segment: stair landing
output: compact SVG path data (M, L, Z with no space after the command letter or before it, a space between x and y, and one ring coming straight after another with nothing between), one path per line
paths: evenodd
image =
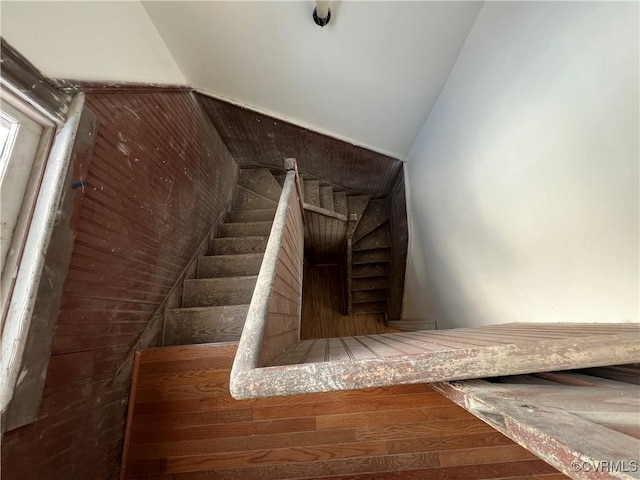
M525 476L529 479L559 480L564 478L548 465L460 407L423 384L243 401L234 400L228 392L228 380L237 343L168 347L144 350L136 356L136 373L129 407L130 416L124 445L122 479L186 480L223 479L277 480L328 477L371 480L433 478L483 479Z

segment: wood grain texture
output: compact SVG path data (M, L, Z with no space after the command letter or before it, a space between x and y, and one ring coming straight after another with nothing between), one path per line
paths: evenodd
M87 105L96 114L98 126L89 171L83 179L84 196L73 211L77 229L68 276L65 283L40 414L38 421L4 435L2 448L2 472L5 479L112 479L117 477L123 434L129 381L113 382L117 371L167 293L172 287L207 232L229 203L239 168L191 93L152 91L145 92L87 94Z
M280 169L282 164L282 159L293 157L297 159L299 172L307 176L306 180L317 179L350 193L362 193L386 197L391 191L395 179L403 164L398 160L303 128L199 93L197 97L207 112L234 157L241 166L264 166Z
M340 338L345 345L349 342L351 353L347 359L355 360L356 356L361 359L370 358L380 358L440 352L467 351L484 347L501 347L532 345L542 341L567 340L582 338L597 338L601 335L615 335L625 332L629 335L637 335L640 331L637 325L629 324L621 324L604 329L594 324L566 324L569 326L559 326L555 324L544 325L544 329L538 326L537 333L528 333L536 330L531 324L519 324L504 330L492 327L454 329L443 331L426 331L368 335ZM280 365L330 361L323 354L323 350L313 349L313 340L304 340L291 354L290 358L284 357L278 360ZM312 349L312 354L306 356L302 361L297 352Z
M342 299L344 293L342 268L336 265L330 266L304 267L304 283L302 305L302 313L301 336L302 340L372 334L390 333L396 331L387 327L384 322L384 314L352 315L342 315L341 311Z
M392 232L390 246L391 259L389 277L390 283L388 301L388 321L400 320L402 316L405 276L407 259L408 237L407 205L404 181L404 166L397 175L388 198L390 226Z
M302 211L297 191L294 187L290 200L287 212L284 234L276 265L275 278L269 300L267 321L265 326L259 361L259 365L268 365L297 342L299 338L302 304L304 239L304 228L302 216Z
M522 384L519 377L504 378L498 383L481 380L451 383L436 383L433 387L489 424L560 470L577 479L637 479L637 461L640 448L640 387L635 380L610 380L600 383L599 379L583 372L565 371L528 377ZM442 462L460 464L473 459L477 451L469 450L463 457L454 452L440 458ZM640 370L631 369L630 375L639 376ZM508 455L521 455L509 450Z
M640 354L640 346L637 341L640 326L636 324L508 324L485 327L439 331L409 332L339 338L341 343L313 340L303 340L267 368L259 368L244 372L242 380L243 391L236 398L252 398L343 390L402 384L427 383L507 375L514 375L568 368L585 368L627 362L636 362ZM331 351L337 344L346 354Z
M516 475L534 477L555 472L552 468L447 399L437 394L427 385L413 385L255 400L233 400L227 391L215 390L208 395L206 406L195 411L193 401L201 398L199 393L209 378L228 378L235 344L157 348L142 352L130 439L130 448L127 455L127 479L183 480L192 479L270 479L275 480L313 478L395 478L399 480L431 478L490 479ZM183 373L159 375L156 365L170 362ZM208 357L210 365L228 365L203 371L192 363L195 358L203 360ZM183 391L181 400L172 399L176 391Z
M346 220L330 216L305 208L306 228L307 235L305 248L306 254L323 260L330 259L337 260L342 257L346 244L345 236L347 231L347 224Z

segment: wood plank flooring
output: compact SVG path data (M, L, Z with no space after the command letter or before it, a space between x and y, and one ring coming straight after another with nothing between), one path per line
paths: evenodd
M229 343L173 347L144 350L137 358L137 384L132 394L132 422L127 434L123 479L183 480L242 479L308 479L324 477L370 480L387 479L535 479L558 480L564 477L536 457L426 385L420 384L331 393L237 401L228 394L228 376L237 345Z
M388 328L385 323L385 316L381 313L350 315L345 316L341 314L341 308L343 281L343 275L339 266L335 265L313 267L305 266L304 272L301 333L301 340L387 333L399 332L397 330Z

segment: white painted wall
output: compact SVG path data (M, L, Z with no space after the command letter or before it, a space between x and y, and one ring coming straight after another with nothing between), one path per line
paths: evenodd
M191 84L215 95L289 121L404 160L411 145L445 82L481 6L482 2L373 2L331 1L332 20L325 28L318 27L312 20L313 0L292 1L238 2L171 2L143 1L145 7L180 67Z
M434 318L442 328L512 322L639 322L639 115L638 2L493 2L484 4L447 83L412 148L408 162L413 233L404 318Z
M48 77L103 81L150 82L156 83L185 84L185 79L159 34L139 1L117 2L105 1L53 2L22 2L2 1L1 35Z

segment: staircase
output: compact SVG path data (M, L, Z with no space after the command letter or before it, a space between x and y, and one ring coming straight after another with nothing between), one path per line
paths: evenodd
M318 180L305 180L301 174L305 208L306 212L322 213L326 216L335 213L347 220L350 215L356 214L353 237L351 241L352 251L347 255L346 270L352 272L347 281L347 313L356 314L388 313L389 277L389 266L392 259L390 248L389 211L386 199L372 199L367 195L350 195ZM340 256L344 248L343 236L348 234L337 235L336 229L311 221L307 229L318 229L317 236L339 238ZM338 252L334 250L329 252L323 251L321 255L313 255L325 261L327 252L331 263L331 253L335 256ZM311 242L309 250L314 250L314 245L325 242ZM275 176L281 185L285 176Z
M268 169L241 169L235 192L232 209L227 215L226 221L220 226L219 237L211 240L208 255L201 257L198 261L196 278L184 281L181 308L168 309L165 314L164 346L236 341L240 338L270 232L285 176L275 175ZM348 217L354 213L356 220L352 227L352 249L347 261L351 276L347 283L347 312L355 314L386 313L389 288L390 240L388 207L385 199L372 199L366 195L350 195L318 180L305 179L301 176L306 216L309 220L306 230L312 246L326 249L319 258L336 258L343 262Z
M220 227L219 238L211 239L208 255L198 259L197 278L185 280L183 287L182 308L167 309L165 316L164 345L179 345L239 341L270 232L281 191L281 187L268 169L241 170L235 192L232 210L228 214L225 222Z
M389 210L385 199L373 199L368 202L364 211L361 216L352 239L352 263L350 293L352 305L351 314L387 313L387 302L389 291L389 266L391 261L389 219Z

